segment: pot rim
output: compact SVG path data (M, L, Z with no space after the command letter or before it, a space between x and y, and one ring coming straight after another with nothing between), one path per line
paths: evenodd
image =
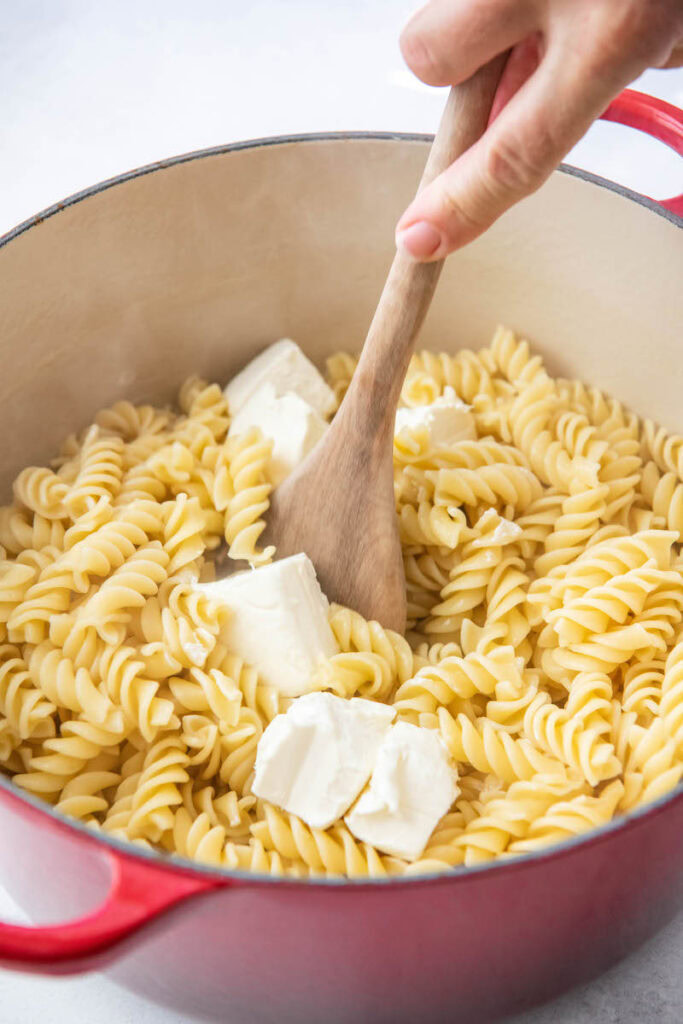
M143 165L103 180L76 192L52 204L0 235L0 248L46 220L91 197L142 176L201 159L254 149L293 144L342 141L352 142L373 141L391 142L432 143L434 134L378 131L339 131L331 132L297 133L293 134L259 137L190 151ZM657 201L620 184L586 170L563 162L553 173L563 173L615 193L645 208L683 229L683 217L669 210Z
M381 888L457 882L481 877L491 871L514 871L537 862L569 855L578 847L605 841L616 831L633 826L643 818L663 812L667 807L683 799L683 782L662 797L603 825L535 852L521 854L504 859L498 858L473 866L459 865L445 871L407 877L369 878L316 877L308 879L296 879L236 869L212 867L178 855L165 855L159 851L141 848L130 842L111 837L63 814L39 798L23 791L12 782L10 777L0 773L0 800L3 793L45 816L61 829L66 828L114 854L137 859L158 869L177 873L199 875L209 881L237 881L259 886L264 884L302 888L321 886L328 888L347 888L351 886ZM268 136L199 149L147 164L109 178L72 194L37 213L0 236L0 249L46 220L93 196L142 176L201 159L254 149L283 145L324 142L405 142L427 144L433 140L433 134L377 131L341 131ZM654 200L624 186L572 165L562 163L556 171L615 193L644 207L682 229L683 219Z

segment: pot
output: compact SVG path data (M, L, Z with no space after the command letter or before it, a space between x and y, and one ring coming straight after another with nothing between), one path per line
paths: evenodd
M536 1004L603 970L650 937L683 907L683 788L627 817L545 852L433 877L406 880L297 882L202 868L93 834L0 778L0 872L11 893L41 925L29 928L0 923L0 963L5 967L58 975L106 968L120 983L189 1015L236 1022L483 1021ZM4 236L0 256L3 374L0 383L0 491L24 465L48 459L62 435L81 427L102 407L121 397L166 402L189 372L224 381L264 344L290 334L318 362L335 349L360 347L392 256L393 225L419 179L429 140L423 136L345 134L259 140L186 155L119 176L60 203ZM526 333L557 374L582 377L673 429L683 430L681 350L683 197L661 204L565 166L538 192L504 216L484 237L449 259L420 341L426 347L454 349L487 343L498 320ZM604 116L648 131L683 153L683 111L629 91L612 104Z

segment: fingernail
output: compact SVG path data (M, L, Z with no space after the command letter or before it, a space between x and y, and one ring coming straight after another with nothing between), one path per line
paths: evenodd
M406 228L396 232L396 246L412 257L419 260L427 259L435 254L442 244L441 234L431 223L424 221L419 221Z

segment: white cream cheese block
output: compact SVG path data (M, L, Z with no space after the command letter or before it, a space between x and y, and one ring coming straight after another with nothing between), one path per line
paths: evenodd
M285 338L272 344L257 356L226 385L224 392L231 415L235 416L254 393L265 383L271 383L278 395L292 392L308 403L322 418L334 411L336 403L334 394L312 362L308 359L293 340Z
M299 817L312 828L323 829L328 827L346 812L370 777L377 753L395 715L395 710L387 705L359 698L344 699L328 693L316 692L301 697L294 701L286 713L277 716L268 726L259 741L252 790L255 795Z
M257 670L262 681L276 688L285 696L297 696L314 690L313 676L320 662L338 653L338 646L328 620L329 604L319 585L312 562L305 554L301 553L258 568L245 571L214 582L196 585L204 593L227 606L230 612L222 629L220 639L230 651L240 656Z
M400 722L391 727L379 749L369 784L345 819L348 828L361 841L369 843L385 853L413 861L421 855L434 828L452 804L457 794L457 771L436 731Z

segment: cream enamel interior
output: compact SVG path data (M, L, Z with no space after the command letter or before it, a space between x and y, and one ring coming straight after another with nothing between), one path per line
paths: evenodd
M392 256L394 223L413 191L426 156L427 142L405 138L334 137L256 146L205 155L139 175L89 195L15 237L0 250L0 413L0 492L6 501L12 478L23 466L48 460L65 434L86 424L100 408L119 399L170 401L184 377L194 372L224 382L266 343L290 335L319 363L333 350L360 348ZM674 430L683 430L681 339L683 306L681 234L677 225L627 197L566 173L556 173L542 189L502 218L489 233L448 261L419 344L449 351L486 344L499 321L521 331L547 359L551 372L582 377Z

